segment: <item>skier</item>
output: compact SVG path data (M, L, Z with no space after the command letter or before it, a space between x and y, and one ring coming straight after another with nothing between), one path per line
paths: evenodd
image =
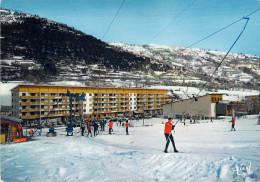
M234 127L235 127L235 118L233 116L232 119L230 122L232 122L232 126L231 131L236 131Z
M107 120L104 120L103 125L103 131L105 131L105 126L107 122Z
M92 138L92 134L91 130L92 130L91 126L91 122L89 120L87 124L88 132L87 136L89 136L90 133L91 135Z
M33 129L30 129L29 132L29 136L32 137L33 137L34 132Z
M125 124L126 128L126 135L129 135L128 130L128 125L129 127L128 121L127 119Z
M109 124L109 134L112 134L113 121L112 119Z
M175 153L179 152L178 151L175 146L174 139L173 140L172 130L174 130L175 125L172 124L172 118L170 118L169 117L168 122L165 123L164 136L165 134L166 140L166 144L164 152L167 153L169 152L167 151L170 141L171 140L174 150Z
M104 119L102 119L100 124L101 128L101 131L104 131L103 127Z
M97 136L98 126L97 122L95 122L94 125L94 136Z
M83 122L82 120L81 127L81 135L84 136L85 126L84 120Z

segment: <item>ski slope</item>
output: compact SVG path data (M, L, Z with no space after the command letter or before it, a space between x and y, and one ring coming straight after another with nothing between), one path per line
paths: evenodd
M125 135L125 128L118 126L115 122L113 128L114 132L113 135L108 135L108 131L102 132L96 137L92 137L81 136L77 133L70 137L66 136L65 128L57 128L58 137L49 138L45 136L47 129L43 129L43 136L36 136L34 141L10 145L6 144L1 144L1 179L6 182L31 181L43 182L50 181L101 181L105 182L124 181L223 181L260 181L260 125L257 125L257 116L247 116L236 120L236 132L229 131L231 126L229 117L211 122L207 120L201 121L197 124L190 124L188 120L185 127L181 122L176 126L174 135L176 146L181 153L173 153L171 144L169 147L169 153L163 153L165 142L163 132L165 119L156 118L144 120L146 127L142 126L143 120L136 121L132 121L135 126L129 128L130 135ZM79 131L79 128L74 128L74 131Z

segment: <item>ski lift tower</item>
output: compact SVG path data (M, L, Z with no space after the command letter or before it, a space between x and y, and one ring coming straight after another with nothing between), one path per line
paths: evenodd
M72 119L73 121L72 112L72 104L73 98L74 98L79 101L81 101L79 100L85 101L85 95L84 91L81 95L77 94L73 94L69 92L71 91L67 90L67 92L66 96L70 97L69 98L70 104L70 123L67 129L67 136L72 136L73 134Z

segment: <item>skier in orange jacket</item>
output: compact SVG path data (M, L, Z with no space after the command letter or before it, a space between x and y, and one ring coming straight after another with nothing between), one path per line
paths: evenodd
M112 134L113 121L112 119L109 124L109 134Z
M231 121L229 121L233 124L232 125L231 131L236 131L234 127L235 125L235 118L233 116Z
M34 132L33 129L30 129L29 132L29 136L32 137L33 137Z
M128 125L129 127L128 121L127 119L125 124L126 130L126 135L129 135L128 130Z
M87 137L88 137L90 133L92 138L92 128L91 127L92 123L89 121L87 122L87 126L88 132Z
M174 152L178 152L178 151L175 146L175 144L172 133L172 130L174 130L175 125L172 124L172 118L168 118L168 122L165 123L164 136L165 134L166 140L166 144L164 152L167 153L169 152L167 151L170 141L171 140L174 150Z

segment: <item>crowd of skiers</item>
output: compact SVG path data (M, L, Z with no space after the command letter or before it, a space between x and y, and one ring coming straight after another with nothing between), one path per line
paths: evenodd
M112 134L113 130L113 125L115 121L117 124L117 126L122 126L126 127L126 135L129 135L128 131L129 123L128 125L128 120L122 121L123 120L110 119L112 120L100 119L101 120L94 119L90 119L82 122L80 124L81 135L84 136L84 132L85 134L86 132L88 137L90 135L91 137L96 136L99 134L99 131L105 131L106 126L108 126L109 130L109 134L113 135ZM92 136L92 129L93 130L93 134Z

